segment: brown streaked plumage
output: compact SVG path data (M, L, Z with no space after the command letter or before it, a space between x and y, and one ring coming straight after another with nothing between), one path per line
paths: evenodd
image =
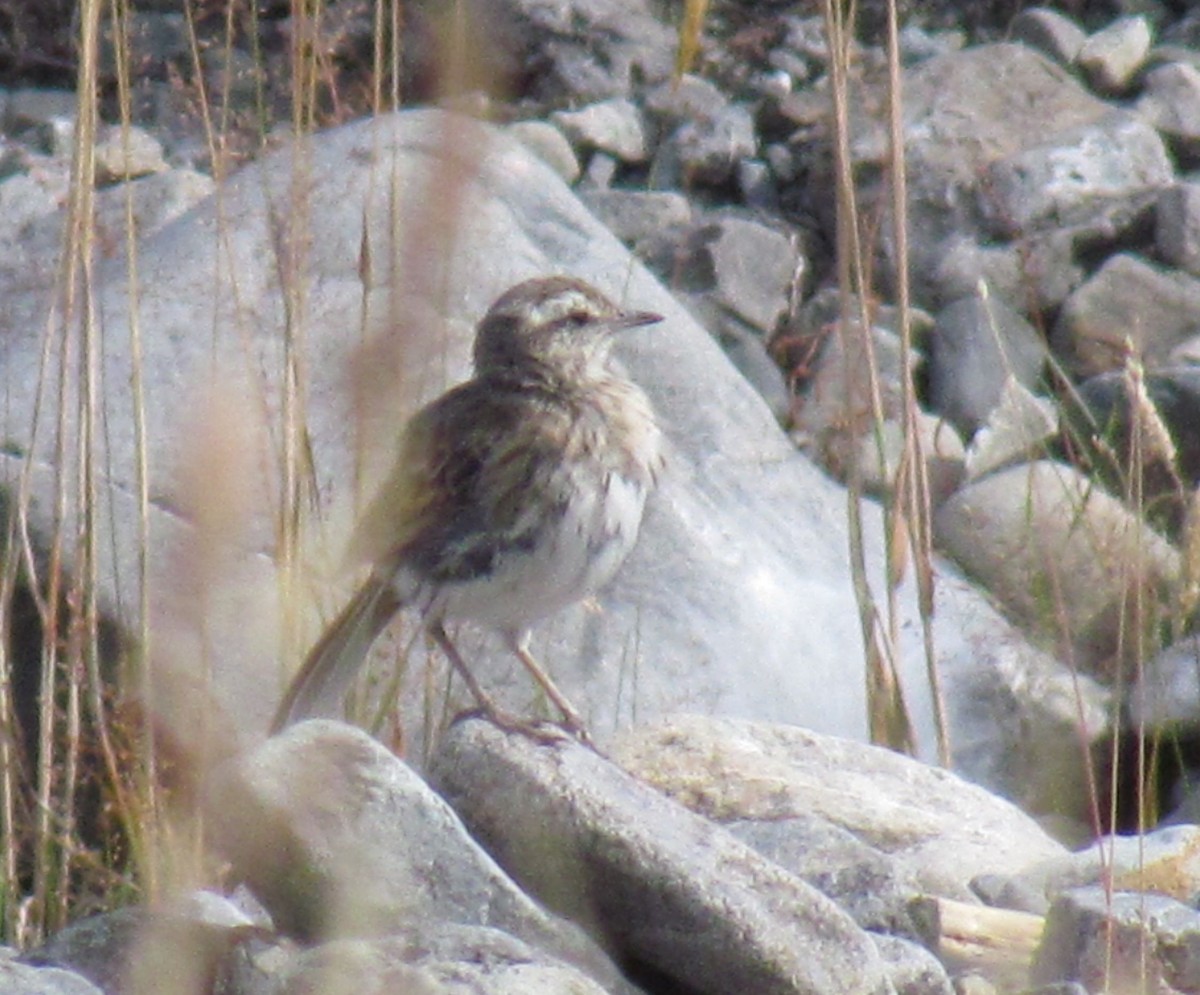
M664 465L662 437L646 395L608 361L614 331L662 320L655 314L623 311L586 282L564 276L523 281L498 298L478 326L474 350L475 375L417 412L403 434L394 466L351 537L349 557L371 565L370 575L316 643L287 690L272 724L273 732L332 707L343 696L376 639L401 607L414 607L486 713L500 715L445 633L445 622L467 620L497 630L563 714L569 728L585 736L581 717L525 648L532 625L595 592L616 572L636 541L647 497Z

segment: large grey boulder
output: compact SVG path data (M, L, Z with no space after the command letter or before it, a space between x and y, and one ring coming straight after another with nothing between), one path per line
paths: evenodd
M239 731L260 735L288 676L324 622L341 607L354 580L335 570L348 525L392 454L392 441L406 414L467 374L471 326L499 293L522 278L555 271L584 276L621 301L666 315L664 324L623 338L619 356L651 395L672 444L671 471L650 507L640 544L595 611L583 604L542 626L532 646L603 739L617 727L679 709L794 723L859 739L867 736L861 628L848 565L845 493L792 448L768 408L682 308L579 203L553 171L518 143L481 124L435 111L415 111L344 126L275 153L229 179L217 195L140 244L137 295L118 261L99 268L96 312L103 328L95 497L87 507L98 536L95 571L103 607L137 631L140 537L132 327L139 333L148 480L150 645L157 722L187 748L229 751ZM0 320L6 385L0 483L13 486L28 467L33 530L49 534L60 470L69 494L77 490L49 432L30 438L41 359L45 299L13 293ZM938 594L934 642L949 685L971 687L971 698L951 703L951 723L973 742L1019 733L991 722L978 727L980 684L994 684L985 647L1004 645L1019 673L1045 664L974 592L954 587ZM428 667L410 624L396 629L401 650L381 642L383 673L401 672L406 736L419 747L462 697L441 698L443 661ZM899 592L900 665L923 749L931 756L934 739L915 598L908 583ZM516 709L531 710L531 684L495 640L464 630L459 643L488 686ZM870 506L863 523L869 575L882 587L883 535ZM290 488L299 498L301 535L289 546L279 495ZM305 389L289 399L285 387L293 365ZM43 401L42 427L57 423L53 401ZM70 434L76 403L64 406Z

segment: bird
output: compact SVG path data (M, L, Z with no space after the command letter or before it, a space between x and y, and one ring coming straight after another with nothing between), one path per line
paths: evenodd
M565 730L589 742L583 718L527 648L534 625L599 591L620 568L637 541L648 497L656 488L665 466L665 437L647 396L612 359L611 350L618 332L663 321L658 313L623 309L583 279L558 275L527 279L501 294L477 325L473 348L473 375L420 409L401 432L393 464L350 535L346 561L370 568L364 582L315 643L283 695L270 728L273 734L300 720L321 715L344 696L374 642L401 609L413 608L485 715L504 726L520 724L491 699L451 640L446 626L466 621L498 633L560 712Z

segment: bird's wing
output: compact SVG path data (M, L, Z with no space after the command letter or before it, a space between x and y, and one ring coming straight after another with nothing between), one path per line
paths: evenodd
M575 418L569 409L525 385L517 390L502 382L474 380L458 386L416 414L404 432L393 469L362 518L351 541L350 556L387 571L403 564L423 578L439 581L460 580L489 572L498 554L533 544L535 532L544 516L558 513L565 499L557 467L572 434Z

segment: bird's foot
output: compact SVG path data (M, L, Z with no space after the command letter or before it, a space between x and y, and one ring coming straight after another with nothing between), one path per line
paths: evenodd
M488 706L481 705L461 713L455 721L475 716L484 719L503 731L525 736L541 744L556 745L574 740L594 749L594 743L585 727L569 718L560 724L548 720L525 718L492 705Z

